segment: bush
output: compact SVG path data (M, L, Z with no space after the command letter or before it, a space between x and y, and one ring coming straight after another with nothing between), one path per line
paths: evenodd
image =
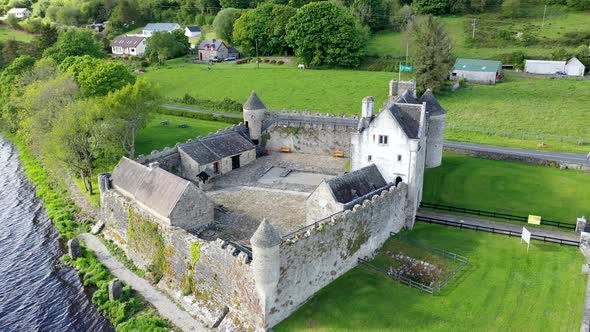
M265 63L267 63L271 60L267 59L264 59L263 62Z
M221 101L217 101L205 99L201 99L185 94L183 98L179 99L175 99L175 101L191 105L195 105L205 109L219 111L242 112L242 103L237 101L226 98Z
M239 65L240 64L244 64L248 63L249 60L247 59L237 59L235 63Z
M526 59L526 55L524 52L520 51L514 51L516 52L506 53L500 55L496 58L504 64L512 64L515 68L522 69L524 68L524 63Z
M278 65L283 65L284 63L284 61L280 60L278 61L277 62Z
M273 60L270 61L271 64L276 64L277 62L277 61L273 59Z

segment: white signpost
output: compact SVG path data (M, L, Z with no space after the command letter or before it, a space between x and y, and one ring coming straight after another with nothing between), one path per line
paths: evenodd
M527 254L530 246L531 235L530 231L529 231L524 227L523 226L521 237L521 244L523 240L527 243Z

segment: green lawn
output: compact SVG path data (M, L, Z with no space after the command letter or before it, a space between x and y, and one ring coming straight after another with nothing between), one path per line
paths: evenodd
M547 219L560 221L575 224L577 217L590 216L590 174L572 170L561 170L554 168L502 161L497 161L445 153L441 167L426 170L423 197L424 202L445 204L484 210L501 212L522 215L535 214Z
M471 18L465 17L441 17L442 21L453 42L453 54L458 57L492 59L501 54L510 53L516 51L523 51L528 55L534 57L548 57L554 49L561 48L561 46L549 47L540 45L524 46L478 47L470 47L465 43L466 37L465 25L470 23ZM550 9L545 24L539 31L538 35L540 39L548 38L552 39L557 38L562 34L568 32L589 31L590 12L565 12L555 9ZM367 55L406 55L406 38L403 33L395 32L383 32L373 35L367 46ZM500 20L500 24L508 24L513 21L515 26L521 26L528 22L540 26L542 22L542 11L538 18L517 19L513 20L497 18L495 14L483 14L478 18L486 20ZM580 45L572 45L572 49ZM410 51L412 50L410 43Z
M231 99L245 102L252 90L256 91L266 106L273 109L306 110L315 112L341 114L360 114L362 97L375 96L378 106L387 99L389 80L397 77L397 73L358 71L360 70L302 70L292 66L263 64L257 70L255 64L238 65L231 63L215 64L210 71L207 65L186 63L176 59L160 69L151 68L141 76L159 84L164 95L171 97L181 97L186 93L199 97L214 100Z
M14 30L6 26L0 26L0 41L9 40L14 40L28 42L32 41L32 40L34 36L24 31L16 30Z
M590 81L538 79L508 76L505 82L493 86L473 85L466 89L461 89L453 93L443 93L438 96L440 102L447 111L447 125L446 138L449 139L503 145L511 145L537 149L537 144L545 142L549 149L586 153L590 150L590 120L590 108L587 104L590 99ZM586 144L578 145L580 137ZM520 140L530 140L524 143Z
M322 290L292 316L273 329L278 332L303 331L542 331L577 331L581 320L587 276L581 274L581 267L585 262L577 248L533 242L527 255L525 245L521 245L518 238L509 238L497 235L419 223L408 236L420 241L455 252L468 257L471 263L436 296L431 296L416 289L410 288L362 267L355 268Z
M137 138L136 145L136 155L147 154L154 150L160 150L166 147L173 147L177 143L183 143L190 138L195 138L199 136L204 136L219 129L232 125L224 122L210 121L166 115L157 113L150 123L145 128L141 130ZM166 126L159 123L163 120L168 120L170 123ZM178 124L188 124L189 128L179 128Z

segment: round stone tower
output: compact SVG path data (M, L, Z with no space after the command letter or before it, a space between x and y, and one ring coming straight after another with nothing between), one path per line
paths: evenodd
M260 142L262 131L262 126L266 110L266 106L262 102L254 91L252 91L251 95L243 106L243 117L244 123L249 130L249 134L252 141L256 144Z
M280 275L280 251L281 237L277 230L269 223L264 219L260 224L250 240L252 247L252 255L253 257L252 264L254 272L254 279L256 288L264 318L261 323L265 329L270 328L268 320L268 316L274 304L277 293L277 287Z
M429 88L422 96L419 101L426 103L426 110L428 115L427 120L427 147L425 159L425 168L432 168L440 166L442 161L442 157L444 140L444 135L446 119L446 111L438 102L431 90Z

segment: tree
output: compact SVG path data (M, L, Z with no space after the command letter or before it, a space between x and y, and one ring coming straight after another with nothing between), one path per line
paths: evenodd
M298 10L296 14L289 21L287 28L287 40L290 46L294 49L296 56L309 65L323 65L355 67L359 65L363 53L366 34L361 28L357 26L356 21L346 9L341 8L330 2L323 1L309 3Z
M351 9L354 16L358 19L360 23L369 27L373 31L379 30L384 28L387 22L387 16L385 5L383 0L355 0L352 4Z
M248 0L220 0L220 3L223 8L240 8L242 9L249 8L251 2Z
M521 2L520 0L504 0L502 4L502 14L507 17L519 17L522 15Z
M296 10L288 6L269 3L260 4L256 9L244 12L235 22L233 35L235 44L241 47L244 52L251 54L255 54L257 43L260 54L282 54L292 51L286 40L286 27L291 17L295 16Z
M38 34L34 39L34 42L37 48L41 51L43 51L56 43L58 38L58 32L56 28L49 24L42 24L39 29Z
M232 42L233 38L233 34L234 22L237 20L241 13L241 10L234 8L225 8L220 11L216 16L213 22L213 28L216 35L220 38L230 43Z
M100 58L104 57L105 54L99 41L97 40L96 35L93 31L85 29L86 30L78 29L71 29L61 33L59 36L55 45L47 49L43 53L43 57L51 57L59 63L69 56L76 56L89 55L93 57Z
M179 57L187 53L190 45L188 39L180 29L172 32L155 32L148 40L148 45L146 51L146 56L152 61L157 60L159 64L168 59Z
M135 78L124 64L119 62L111 62L86 55L84 56L78 56L68 57L64 59L60 66L61 71L72 75L78 82L84 96L104 96L129 84L135 82Z
M567 4L568 6L578 10L589 10L590 8L590 0L567 0Z
M106 99L105 104L111 117L121 120L119 135L120 142L122 147L129 157L133 159L135 155L135 142L138 131L145 126L159 106L160 96L158 91L154 86L147 82L139 79L135 84L130 84L119 90L109 94Z
M5 19L5 23L12 27L14 29L20 29L19 19L15 16L15 15L11 14Z
M115 136L114 124L106 117L96 100L88 99L75 101L57 115L54 126L48 136L48 141L45 145L46 155L50 155L58 161L66 168L78 174L82 177L86 190L92 195L94 191L92 183L98 158L109 159L118 152L118 143Z
M423 14L438 15L436 16L443 15L449 13L450 9L450 4L448 0L415 0L414 5L418 13Z
M415 48L414 63L417 89L420 94L429 88L435 91L440 91L448 77L453 63L450 51L451 49L451 41L442 24L431 15L417 21L413 28L414 50Z

